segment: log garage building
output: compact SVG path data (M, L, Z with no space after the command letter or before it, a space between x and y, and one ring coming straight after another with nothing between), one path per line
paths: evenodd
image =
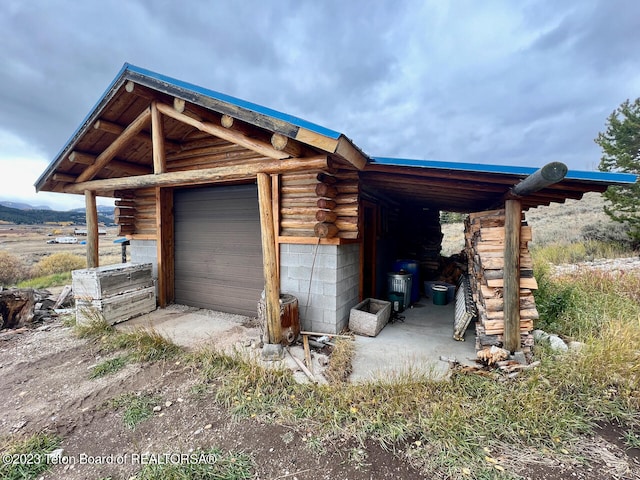
M440 211L469 213L487 211L487 224L499 238L492 258L501 262L502 277L496 285L504 299L493 339L512 351L519 350L527 328L521 328L521 297L528 289L521 282L528 265L520 265L528 238L523 213L529 208L581 197L587 191L603 192L610 185L636 182L634 175L571 171L557 162L538 170L532 168L373 157L366 155L345 135L286 114L130 65L126 63L109 87L37 182L36 190L85 195L86 204L88 267L99 266L96 196L114 197L116 221L120 234L129 238L133 263L152 263L159 307L174 303L255 316L257 303L264 289L269 342L280 343L279 300L281 292L300 298L302 329L336 334L347 325L350 309L363 298L385 296L385 276L395 258L416 258L424 279L436 274L441 240ZM473 247L472 223L468 223L468 249ZM482 300L482 285L476 286L475 299ZM470 257L469 274L481 278L475 271ZM470 251L479 258L482 252Z

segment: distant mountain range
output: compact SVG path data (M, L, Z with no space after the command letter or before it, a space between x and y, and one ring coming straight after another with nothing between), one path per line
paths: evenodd
M47 206L33 206L25 203L9 201L0 201L0 221L18 224L42 224L48 222L72 222L75 224L86 224L85 210L82 207L67 211L56 211ZM110 206L98 206L98 221L105 224L113 223L114 215L114 207Z
M4 201L0 200L0 205L11 208L22 210L53 210L47 205L38 205L34 206L26 203L10 201Z

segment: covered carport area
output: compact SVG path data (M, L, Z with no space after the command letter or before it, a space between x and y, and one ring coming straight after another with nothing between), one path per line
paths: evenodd
M526 266L521 265L522 245L527 243L530 230L526 223L525 212L530 209L555 202L562 203L567 199L580 199L587 192L604 192L609 186L636 182L635 176L615 173L569 171L564 164L553 162L541 168L506 166L374 157L359 174L362 194L363 218L361 260L362 296L384 297L388 291L384 276L393 268L395 259L412 258L419 264L420 288L423 281L438 278L442 264L440 254L440 212L456 212L465 214L488 211L500 212L502 223L496 223L494 244L500 248L493 254L501 260L499 283L499 295L502 302L500 316L504 326L499 336L501 346L512 352L521 350L521 296L524 282L528 289L534 282L531 267L525 268L533 281L522 282L521 275ZM475 273L469 262L466 273ZM474 299L478 302L478 294L474 291Z

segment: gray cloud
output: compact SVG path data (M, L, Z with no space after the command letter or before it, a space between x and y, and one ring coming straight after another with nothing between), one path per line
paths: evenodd
M232 2L196 0L187 2L140 0L69 1L38 0L9 2L0 14L0 129L18 136L53 157L80 123L125 61L177 78L272 107L346 133L369 155L539 166L554 159L567 162L571 168L593 169L600 155L593 139L604 126L607 115L624 99L637 97L640 91L640 68L636 60L640 45L640 2L596 0L511 2L458 0L447 3L436 1L257 1Z

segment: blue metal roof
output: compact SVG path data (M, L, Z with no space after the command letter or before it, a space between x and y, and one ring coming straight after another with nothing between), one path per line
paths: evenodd
M539 169L535 167L483 164L429 160L407 159L383 157L372 157L371 162L383 165L406 167L413 167L473 172L495 174L499 174L523 176L528 176ZM620 184L628 183L631 184L637 182L637 176L632 174L624 173L600 172L569 170L565 178L567 180L578 180Z
M179 80L148 70L126 63L118 76L123 75L128 71L134 72L166 83L181 88L186 89L198 94L204 95L213 99L221 101L264 115L310 130L314 132L337 140L342 134L338 132L294 116L257 104L186 82Z

